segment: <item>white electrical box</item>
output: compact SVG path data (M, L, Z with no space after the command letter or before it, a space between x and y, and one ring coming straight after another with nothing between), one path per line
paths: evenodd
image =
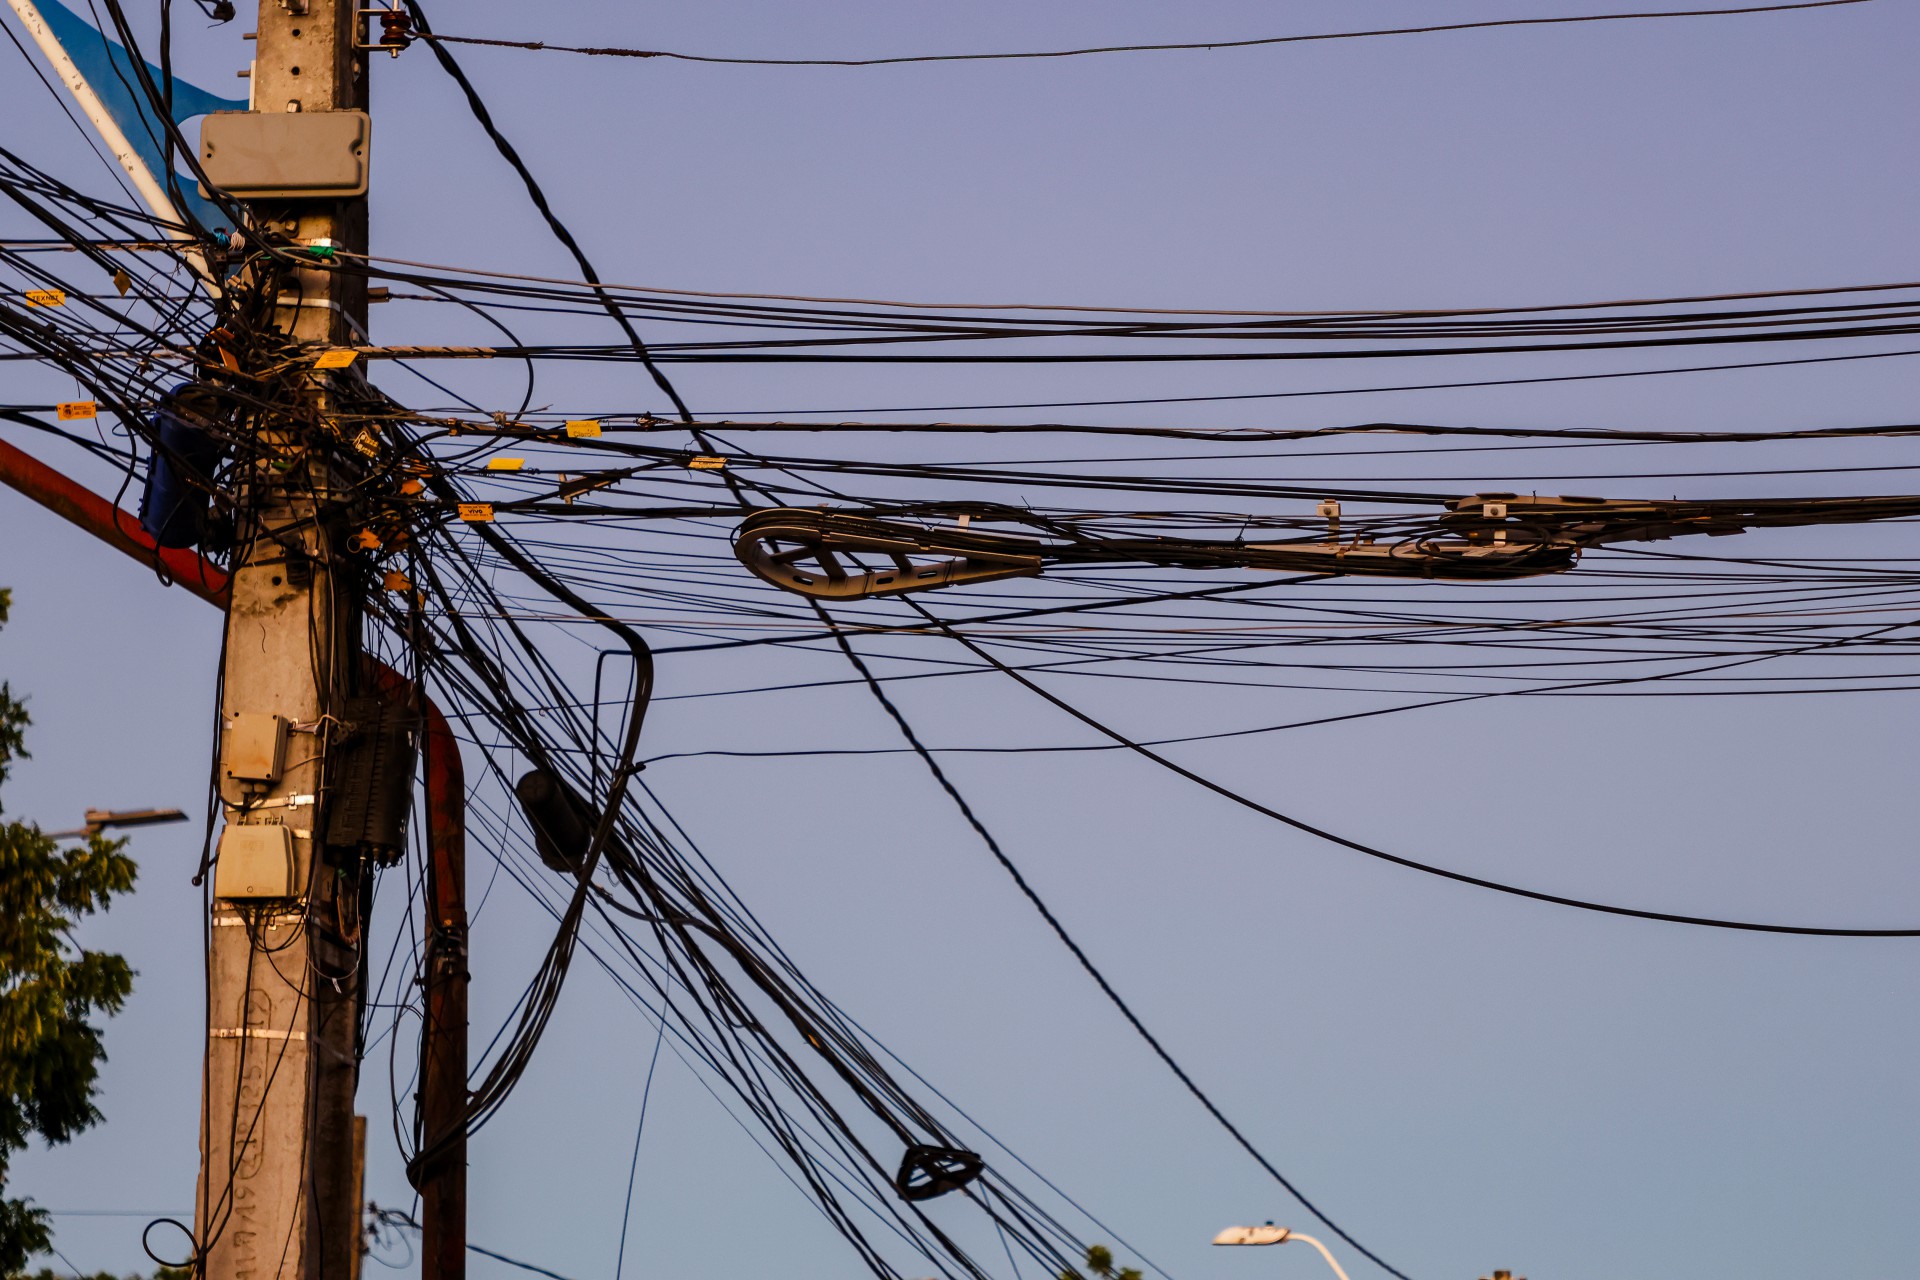
M295 896L295 857L293 833L287 826L275 825L228 825L223 832L219 843L214 886L215 897L221 899L283 899Z
M270 784L279 780L283 773L288 724L287 718L267 713L242 712L231 714L226 718L221 752L222 770L227 778L243 782Z

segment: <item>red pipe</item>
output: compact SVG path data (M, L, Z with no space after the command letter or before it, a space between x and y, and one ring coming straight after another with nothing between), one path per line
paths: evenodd
M422 1034L421 1129L426 1136L458 1135L422 1172L423 1280L463 1280L465 1274L466 1168L465 1118L468 1040L467 916L464 899L464 773L457 739L443 713L409 679L373 659L367 659L370 678L388 697L402 701L417 700L424 719L423 745L428 843L428 898L433 914L426 959L426 1014ZM221 608L228 606L230 575L188 548L160 548L132 515L9 443L0 440L0 481L137 560L156 568L174 584Z
M424 716L423 757L426 784L429 856L427 884L432 913L425 956L425 1008L421 1039L420 1132L422 1144L446 1145L422 1164L415 1175L422 1208L422 1280L463 1280L465 1275L467 1153L465 1135L468 1065L467 916L464 897L464 774L457 740L443 713L422 694L418 700ZM369 660L374 680L391 699L405 702L418 688L390 668Z
M0 440L0 481L120 550L161 572L167 579L203 599L224 608L229 590L229 575L188 548L160 548L132 515L9 443Z

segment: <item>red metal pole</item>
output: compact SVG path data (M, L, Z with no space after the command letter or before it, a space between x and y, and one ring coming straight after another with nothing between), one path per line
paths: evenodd
M443 713L421 694L429 851L427 897L432 912L425 956L425 1006L421 1044L420 1131L422 1143L443 1147L416 1170L415 1183L421 1194L423 1248L421 1280L464 1280L466 1255L466 1197L467 1151L465 1134L468 1064L468 927L464 890L464 773L457 740ZM373 678L391 698L405 700L414 686L388 667L378 666Z
M426 1007L421 1054L421 1128L429 1142L447 1136L447 1148L421 1171L423 1222L423 1280L465 1280L467 1148L463 1130L467 1093L468 984L464 852L464 773L457 739L442 712L403 675L369 658L371 678L387 696L402 700L417 698L424 720L423 743L428 841L428 898L433 915L426 960ZM226 572L189 549L160 548L140 526L137 518L5 441L0 441L0 481L137 560L161 570L177 585L222 608L228 603L229 580Z
M435 917L426 957L426 1013L422 1031L422 1132L429 1141L448 1140L444 1152L426 1164L421 1181L423 1221L422 1280L464 1280L466 1272L468 1044L468 926L464 888L464 774L457 740L440 710L423 697L427 726L423 740L429 820L429 897Z
M5 441L0 441L0 481L143 563L162 571L177 585L211 603L225 607L228 591L228 574L189 548L160 548L141 527L137 518Z

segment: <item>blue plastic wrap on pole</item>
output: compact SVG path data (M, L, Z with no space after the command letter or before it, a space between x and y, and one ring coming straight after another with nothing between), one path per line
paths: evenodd
M42 19L157 181L165 185L169 176L163 158L163 133L157 112L135 88L139 83L129 51L55 0L35 0ZM171 85L174 124L215 111L247 111L247 100L220 97L175 77ZM225 225L229 220L215 205L200 196L193 179L182 179L176 199L210 228ZM148 71L157 85L166 83L160 69L148 63Z
M140 524L159 546L170 548L197 547L205 535L210 496L206 490L189 482L182 473L181 465L204 478L209 477L220 459L220 442L178 410L179 397L191 384L180 384L161 401L150 422L161 446L151 459L140 509Z

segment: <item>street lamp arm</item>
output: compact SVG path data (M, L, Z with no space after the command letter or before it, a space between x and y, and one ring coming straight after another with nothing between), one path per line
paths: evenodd
M1305 1242L1318 1251L1340 1280L1350 1280L1343 1269L1323 1243L1316 1238L1269 1223L1263 1226L1251 1227L1230 1227L1220 1232L1213 1240L1214 1245L1270 1246L1295 1241Z
M1319 1239L1297 1232L1292 1232L1289 1237L1289 1241L1299 1241L1312 1245L1322 1256L1335 1273L1342 1280L1349 1280L1349 1278L1335 1258Z

